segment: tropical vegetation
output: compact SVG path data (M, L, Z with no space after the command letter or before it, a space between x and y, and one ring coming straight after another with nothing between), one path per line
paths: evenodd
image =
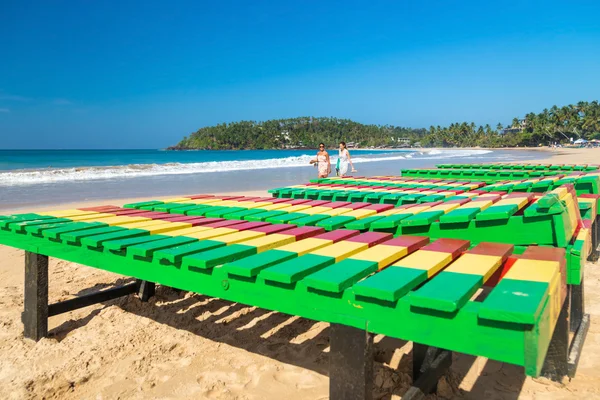
M364 124L347 119L331 117L302 117L262 121L242 121L201 128L181 141L170 149L265 149L315 147L322 141L328 146L334 146L340 141L353 142L360 147L377 147L384 146L399 147L413 145L437 147L501 147L534 146L568 142L579 139L600 139L600 106L598 101L586 102L582 101L574 105L545 109L540 113L528 113L522 118L515 118L505 126L499 122L495 127L489 125L479 126L472 122L454 123L446 127L432 126L428 129L422 128L412 128L387 125Z

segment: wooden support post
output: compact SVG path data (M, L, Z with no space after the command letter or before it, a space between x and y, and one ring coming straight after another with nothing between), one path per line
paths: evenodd
M452 361L452 354L450 351L417 343L413 343L413 385L401 398L410 400L421 399L426 395L434 391L440 378L447 372L451 365Z
M49 257L27 251L25 253L25 271L24 294L24 312L22 318L24 326L24 337L38 341L42 338L47 336L48 330L48 258Z
M569 339L569 320L568 322L569 307L568 296L561 309L548 350L542 369L541 375L557 382L561 382L564 376L568 375Z
M597 262L600 257L600 246L598 242L600 238L600 215L598 215L592 225L591 233L592 239L592 250L590 256L588 260L592 262Z
M155 295L155 283L153 282L146 281L142 280L138 280L139 289L138 294L142 302L146 302L152 297Z
M48 311L48 315L52 316L68 312L95 304L104 302L138 292L139 288L137 283L133 283L122 286L89 294L60 302L49 305Z
M569 351L568 368L568 374L569 378L573 378L575 376L581 354L582 347L588 332L590 324L590 314L585 314L578 329L575 334L571 343Z
M570 332L576 332L581 324L585 312L584 289L584 278L582 278L580 285L568 285L568 296L565 302L570 301L570 311L569 318Z
M329 395L331 400L372 400L373 380L373 334L361 329L339 324L331 323L330 328L330 367L329 371L330 383Z

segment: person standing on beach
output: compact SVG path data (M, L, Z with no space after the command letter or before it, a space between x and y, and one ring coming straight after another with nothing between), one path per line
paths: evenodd
M324 143L319 143L319 150L317 154L317 158L310 161L310 164L317 164L318 170L318 178L325 178L331 173L331 169L330 158L328 153L325 149Z
M344 177L348 170L348 164L352 168L350 172L357 172L354 167L352 163L350 153L346 147L346 143L342 141L339 144L339 150L338 165L337 170L339 177Z

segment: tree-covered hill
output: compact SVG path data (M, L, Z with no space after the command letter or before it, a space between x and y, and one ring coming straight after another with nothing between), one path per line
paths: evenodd
M597 100L560 107L554 106L537 114L528 112L523 119L515 118L506 127L500 124L493 128L489 125L478 126L471 122L454 123L447 127L432 126L428 129L422 128L415 129L388 125L368 125L350 120L331 117L306 117L272 120L262 122L250 121L242 121L201 128L178 143L173 149L270 149L304 147L315 147L322 141L328 146L335 146L339 141L354 142L361 147L413 145L417 143L423 146L448 147L478 147L534 146L558 142L568 142L570 138L580 138L589 139L600 138L600 106Z

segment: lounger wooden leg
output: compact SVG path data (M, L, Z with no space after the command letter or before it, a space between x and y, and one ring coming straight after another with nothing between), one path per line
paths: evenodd
M592 239L592 250L589 259L590 262L595 262L599 259L600 253L600 247L598 241L600 238L600 215L596 217L596 218L592 226L592 233L591 231Z
M569 349L568 368L568 374L569 378L573 378L575 376L581 354L581 351L590 326L590 314L584 314L581 323L576 331L572 341Z
M155 284L156 283L147 281L141 280L138 281L139 287L138 296L139 296L142 302L146 302L152 297L155 295Z
M357 400L372 399L373 381L373 335L361 329L332 323L330 327L330 373L330 400Z
M584 278L582 278L580 285L569 285L570 309L569 321L570 323L570 331L575 333L578 329L585 313L584 290Z
M38 341L42 338L47 336L48 332L48 258L49 257L27 251L25 253L25 271L24 294L24 312L22 318L24 326L24 337Z
M417 343L413 343L413 385L402 397L403 399L421 399L426 395L434 391L440 378L447 372L451 365L452 361L452 354L450 351Z
M569 323L568 319L569 307L569 302L565 300L557 321L544 363L541 374L545 377L557 382L561 382L564 376L568 375L569 339Z

